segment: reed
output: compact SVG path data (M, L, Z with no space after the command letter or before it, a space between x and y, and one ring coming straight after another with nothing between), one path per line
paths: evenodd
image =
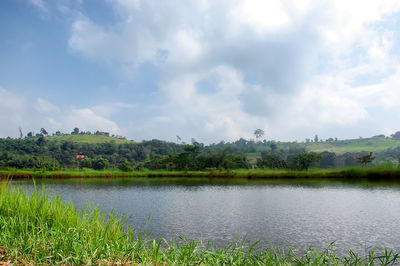
M102 177L106 178L119 177L143 177L154 178L183 177L188 178L192 177L201 178L226 178L249 179L292 179L296 178L309 179L325 179L329 178L342 179L358 179L387 180L396 181L400 180L400 168L396 167L379 166L373 167L355 167L328 169L311 169L307 171L299 171L268 169L250 169L228 170L187 171L169 171L165 170L151 171L147 170L126 172L118 170L103 170L103 171L87 169L82 170L72 169L66 169L54 171L39 170L27 169L23 170L15 169L0 170L0 178L22 179L41 178L81 178Z
M278 248L264 248L255 243L233 243L225 248L220 248L211 243L204 244L200 241L181 237L179 241L169 242L164 239L152 239L144 233L125 225L124 219L118 219L115 213L103 214L99 209L89 206L78 213L72 203L63 203L60 196L49 197L46 193L44 187L35 190L29 194L25 192L20 188L11 187L8 182L2 182L0 189L0 261L21 264L106 264L199 265L341 265L369 265L376 264L389 265L399 263L399 254L386 249L373 249L365 256L360 256L350 250L347 256L340 258L335 254L334 244L321 252L310 248L305 254L299 255L292 248L286 254Z

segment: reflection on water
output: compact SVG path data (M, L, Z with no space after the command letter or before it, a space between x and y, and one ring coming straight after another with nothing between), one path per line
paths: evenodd
M210 240L222 246L240 238L252 241L260 240L263 246L279 246L284 248L297 246L300 251L312 246L321 250L335 241L339 253L351 248L363 253L370 246L384 246L400 251L400 184L363 182L359 183L328 182L304 180L284 180L262 181L202 179L128 179L87 179L37 180L38 187L43 183L49 193L62 194L64 201L73 201L77 208L86 207L89 202L98 206L107 213L114 209L119 214L127 217L127 223L143 230L150 213L151 218L146 231L150 231L153 237L158 238L174 239L179 235L204 241ZM32 181L14 181L13 184L21 184L29 190L33 187Z

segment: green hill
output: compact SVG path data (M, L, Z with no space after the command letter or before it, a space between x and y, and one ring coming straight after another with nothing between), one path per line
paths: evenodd
M153 139L148 141L135 142L119 136L111 136L107 133L94 134L60 134L45 137L41 135L19 139L8 138L0 139L0 167L29 168L41 168L45 167L56 168L91 168L95 169L114 168L119 168L125 165L130 170L133 166L138 169L145 168L154 170L161 169L170 169L171 165L176 169L186 169L182 165L195 169L199 165L210 168L217 168L221 166L228 167L236 165L249 163L253 166L257 164L258 159L267 155L279 155L278 161L290 162L295 159L297 155L307 152L321 153L325 151L336 153L325 154L320 162L320 168L355 166L359 165L357 158L361 156L361 152L374 152L375 163L400 160L400 137L388 138L384 137L377 137L343 140L334 140L314 142L297 142L259 141L240 139L234 142L221 142L217 144L205 145L193 141L193 145L187 145ZM86 160L79 161L77 155L84 155ZM102 164L101 168L96 164ZM172 165L172 161L177 163Z
M375 152L374 153L384 152L389 149L400 148L400 139L396 138L376 137L372 137L370 138L366 138L342 140L333 141L313 142L274 142L277 150L283 150L287 151L293 149L301 150L303 149L309 152L321 153L326 151L333 152L337 155L342 155L346 153ZM254 144L256 148L252 151L246 153L247 159L253 164L255 164L258 158L261 158L261 151L271 151L270 144Z
M74 134L68 135L51 136L47 136L45 140L63 142L68 141L78 143L85 143L94 144L103 143L114 142L118 144L128 143L132 143L132 141L127 140L127 139L114 137L105 135L85 134L80 134L72 135Z
M400 139L380 137L372 137L370 138L364 138L332 141L316 142L311 142L307 143L303 142L276 142L278 149L304 148L308 151L317 153L325 151L334 152L339 155L349 152L360 152L364 151L369 152L377 152L387 150L387 149L400 147ZM135 142L122 138L98 134L66 134L64 135L44 137L50 141L64 142L68 141L76 143L85 143L94 144L114 142L117 144L132 143ZM252 152L248 153L249 158L253 156L258 157L260 151L269 149L269 145L257 144L253 142L250 142L246 145L255 145L257 152Z
M342 154L348 152L359 152L363 151L372 152L377 152L389 149L390 148L396 148L400 146L400 139L384 138L363 138L361 139L355 139L335 141L328 142L308 143L303 144L306 149L310 151L317 152L321 152L325 151L334 152L337 154Z

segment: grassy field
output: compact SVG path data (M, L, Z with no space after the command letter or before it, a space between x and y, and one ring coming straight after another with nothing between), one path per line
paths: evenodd
M59 141L57 142L65 141L69 141L79 143L90 143L88 144L103 143L111 142L113 141L118 144L129 143L133 142L125 139L121 139L109 136L101 135L90 135L84 134L82 135L68 135L54 136L50 136L46 137L46 140L53 141Z
M88 169L84 170L79 170L37 171L29 169L25 170L0 170L0 178L7 179L53 178L88 178L101 177L105 178L120 177L124 177L167 178L171 177L198 178L221 178L244 179L289 179L293 178L314 179L327 179L331 178L340 179L358 179L385 180L400 181L400 168L394 167L351 167L349 168L325 169L313 169L306 171L272 170L273 169L252 169L230 170L193 171L139 171L125 172L117 170L110 170L100 171Z
M63 203L59 196L50 198L46 195L44 187L29 194L25 193L19 188L11 188L7 182L3 182L0 186L0 264L41 264L52 265L56 264L69 265L75 264L82 265L102 264L113 265L143 264L148 265L371 265L375 264L384 265L391 265L399 262L399 254L386 249L371 249L366 255L360 256L350 250L346 256L340 258L336 256L334 246L329 246L326 250L318 251L311 248L304 254L296 254L295 248L286 253L281 252L279 248L267 247L260 247L255 243L233 243L225 248L219 248L211 243L204 244L199 241L182 237L179 242L169 242L164 239L157 240L149 238L146 234L129 227L125 228L124 220L118 219L114 213L105 215L98 209L87 208L78 213L72 204Z
M400 146L400 139L382 138L364 138L362 139L341 140L336 142L325 142L301 144L310 151L316 152L320 152L327 151L334 152L337 154L342 154L348 152L358 152L362 151L373 152L377 152L385 150L391 148L395 148Z

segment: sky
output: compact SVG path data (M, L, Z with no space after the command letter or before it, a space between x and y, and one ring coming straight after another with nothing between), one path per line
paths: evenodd
M175 141L178 134L187 143L193 138L200 142L213 143L236 140L240 138L254 139L254 129L265 130L264 138L268 140L293 141L318 136L323 139L336 137L340 139L366 137L381 134L389 135L400 129L400 0L394 0L259 0L1 0L0 5L0 137L19 137L19 126L24 134L44 128L50 132L58 131L69 133L76 127L83 131L105 131L137 141L155 139Z

